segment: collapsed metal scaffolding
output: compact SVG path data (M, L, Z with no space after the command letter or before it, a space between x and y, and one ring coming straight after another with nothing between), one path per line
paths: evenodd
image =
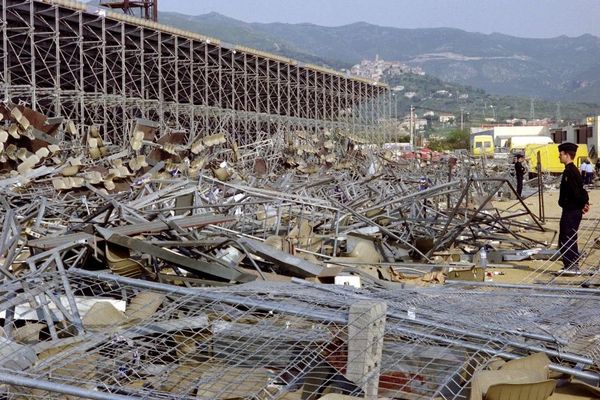
M387 86L320 67L230 44L211 38L104 9L71 1L53 0L1 0L0 5L2 35L0 85L5 98L27 103L34 109L51 116L61 116L75 123L82 134L84 126L97 125L103 128L103 138L119 146L127 141L126 122L141 117L159 122L161 127L186 132L190 144L198 137L225 131L241 143L253 142L258 132L289 132L297 130L319 131L327 129L361 137L368 141L385 141L386 137L380 129L380 122L389 118L391 108Z
M418 288L399 274L418 276L448 268L441 255L474 253L486 240L538 244L532 234L546 231L524 202L515 201L515 209L500 211L490 204L500 192L515 193L507 179L490 168L474 168L474 161L463 153L440 159L395 157L382 148L334 146L326 156L314 151L331 138L327 135L301 133L290 144L285 134L260 136L255 143L237 148L218 136L198 156L216 160L220 168L174 171L164 162L134 170L134 150L115 148L118 160L111 154L95 160L93 149L81 150L74 176L65 169L75 167L39 153L34 169L22 169L35 142L22 128L29 110L8 107L7 128L20 138L6 137L7 159L25 174L0 179L0 320L1 324L0 389L9 398L60 398L67 396L104 399L131 396L154 398L283 398L289 396L315 398L331 390L362 397L376 387L379 395L397 398L467 398L474 376L497 356L510 361L538 351L550 357L549 369L598 384L597 290L553 285L505 287L482 281ZM328 287L289 278L316 278L327 270L360 276L364 289ZM380 369L368 368L369 347L356 350L354 339L366 334L381 341ZM87 170L103 165L113 172L94 180ZM363 327L355 331L353 315L369 315ZM385 304L386 311L371 312L366 304ZM598 271L586 266L597 283ZM425 238L431 247L418 245ZM190 147L178 151L190 155Z
M550 370L599 386L598 254L594 237L584 243L581 262L585 276L566 277L556 273L556 251L547 249L545 262L526 277L544 281L539 284L504 285L485 281L476 259L479 248L497 241L496 259L502 260L502 251L533 254L553 238L537 216L522 199L502 211L491 202L515 194L504 165L464 154L397 154L380 147L360 145L366 141L386 141L387 133L379 123L389 115L386 87L371 82L73 2L2 0L2 88L7 98L28 102L34 109L72 121L59 130L60 121L7 102L0 105L0 159L5 173L0 180L0 395L9 398L214 398L315 399L330 391L365 397L467 399L477 374L500 358L511 360L542 352ZM360 278L362 289L325 285L336 278ZM599 220L586 220L581 229L596 232ZM461 273L476 281L447 280Z

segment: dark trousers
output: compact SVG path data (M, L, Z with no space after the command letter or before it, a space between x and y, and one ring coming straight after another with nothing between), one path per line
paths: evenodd
M577 234L583 215L582 210L563 210L561 215L560 224L559 239L558 243L560 252L561 252L563 264L565 269L572 267L576 268L580 255L578 249L577 238Z
M517 185L516 190L519 197L522 197L523 182L523 178L525 177L517 175L516 177Z
M585 184L591 185L593 180L593 173L591 172L586 172L585 180Z

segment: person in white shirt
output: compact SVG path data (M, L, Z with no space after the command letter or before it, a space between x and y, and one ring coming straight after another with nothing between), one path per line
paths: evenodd
M584 164L582 164L582 171L586 171L585 172L582 176L584 181L584 184L588 185L592 184L593 175L594 173L594 169L592 165L589 160L585 160Z
M585 164L586 166L585 161L583 161L580 166L580 173L582 177L584 183L585 185L585 180L587 172L586 169Z

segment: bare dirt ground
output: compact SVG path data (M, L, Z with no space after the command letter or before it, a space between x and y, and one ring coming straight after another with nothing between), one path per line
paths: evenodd
M581 262L581 270L585 272L583 276L555 276L562 267L560 260L553 261L545 260L532 260L503 262L503 268L491 268L487 270L496 273L492 278L494 282L503 283L520 283L524 284L539 283L562 285L567 284L577 284L600 285L600 277L585 275L597 269L600 264L600 248L596 249L594 245L596 239L600 237L600 187L588 189L591 207L590 211L585 214L580 227L578 241L579 249L583 254ZM557 249L559 223L561 209L558 205L558 190L544 192L544 199L545 221L543 225L546 232L527 231L523 230L519 232L526 236L539 241L547 243L547 248ZM501 210L515 212L525 209L517 200L494 202L494 206ZM539 197L536 195L525 199L525 204L534 214L539 215ZM508 249L515 248L514 243L498 243L493 247ZM531 217L520 217L521 221L532 222Z

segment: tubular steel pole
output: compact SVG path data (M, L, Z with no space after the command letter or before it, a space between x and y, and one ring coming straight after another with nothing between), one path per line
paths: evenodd
M37 379L29 378L15 374L9 374L0 372L0 382L11 385L25 387L57 393L76 396L83 398L98 400L131 400L133 397L100 392L91 390L84 389L74 386Z
M543 193L543 181L542 177L541 158L541 153L539 150L537 153L537 178L538 188L539 210L539 216L541 223L545 223L545 211Z

